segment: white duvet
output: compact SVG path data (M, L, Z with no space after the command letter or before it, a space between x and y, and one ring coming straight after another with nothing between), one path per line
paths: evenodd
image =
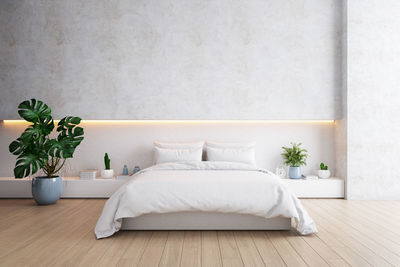
M315 224L297 198L279 179L276 175L268 171L259 169L247 164L228 162L187 162L159 164L146 169L135 175L113 194L106 203L95 228L96 238L104 238L112 235L121 228L122 218L135 217L150 213L161 213L191 211L218 212L248 214L269 218L279 216L295 218L298 232L305 235L317 232Z

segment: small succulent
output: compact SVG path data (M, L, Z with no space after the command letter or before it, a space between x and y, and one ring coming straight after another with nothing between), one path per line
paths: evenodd
M328 166L326 165L322 162L321 161L320 168L322 170L328 170Z
M105 153L104 159L105 167L106 170L110 170L110 159L108 155L108 153Z

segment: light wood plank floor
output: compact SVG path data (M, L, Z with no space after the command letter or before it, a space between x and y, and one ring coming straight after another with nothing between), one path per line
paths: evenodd
M400 266L400 201L358 201L307 199L301 201L317 224L320 233L308 236L299 236L293 231L121 231L111 238L96 240L93 233L94 226L105 202L100 199L64 199L52 206L36 206L32 200L8 200L0 200L0 266L191 266L348 266Z

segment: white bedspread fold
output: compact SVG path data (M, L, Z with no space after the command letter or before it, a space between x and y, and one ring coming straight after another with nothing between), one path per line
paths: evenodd
M299 233L305 235L317 232L315 224L295 195L280 180L276 175L269 171L256 168L251 165L229 162L187 162L159 164L143 170L135 175L113 194L106 203L95 228L96 238L104 238L112 235L121 228L122 218L135 217L150 213L163 213L189 211L219 212L248 214L269 218L280 216L295 218L297 224L296 228Z

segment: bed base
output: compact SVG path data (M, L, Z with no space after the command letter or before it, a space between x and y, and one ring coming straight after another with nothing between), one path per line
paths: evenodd
M262 217L244 214L221 213L205 212L175 212L177 213L154 214L148 214L133 218L123 218L121 230L289 230L291 227L291 218L278 217L267 219Z

